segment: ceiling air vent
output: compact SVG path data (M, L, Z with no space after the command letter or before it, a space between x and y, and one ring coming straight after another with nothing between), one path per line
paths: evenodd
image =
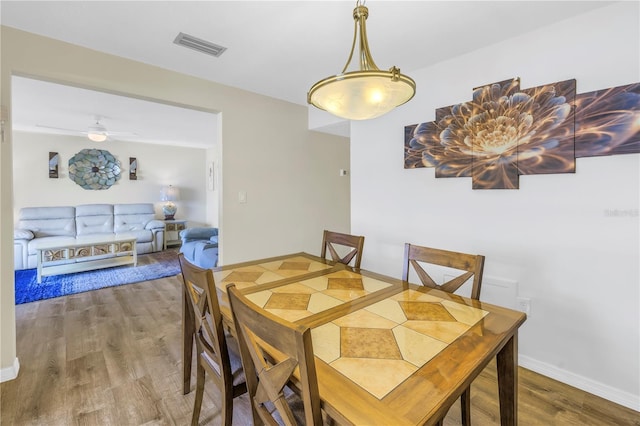
M219 57L227 48L195 37L184 33L180 32L174 41L174 43L216 57Z

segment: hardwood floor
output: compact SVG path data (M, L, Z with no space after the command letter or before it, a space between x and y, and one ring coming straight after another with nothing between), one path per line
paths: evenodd
M181 282L177 276L158 280L115 287L16 306L17 326L17 348L21 369L17 379L0 384L0 425L190 425L194 394L182 395L181 360ZM524 369L520 369L519 417L521 425L640 425L640 413L628 409ZM478 426L499 424L499 416L495 364L488 366L472 386L472 423ZM201 425L220 425L217 388L207 383L200 421ZM250 424L249 403L245 395L234 401L234 425ZM445 420L445 425L458 425L460 415L458 401Z

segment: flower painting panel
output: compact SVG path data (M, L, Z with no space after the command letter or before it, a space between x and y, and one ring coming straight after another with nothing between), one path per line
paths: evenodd
M517 189L519 185L517 163L517 148L519 131L523 126L523 119L517 111L517 102L513 101L518 98L517 93L519 92L520 82L519 78L515 78L474 88L471 102L465 125L464 138L469 140L472 148L473 157L472 185L473 189Z
M518 167L520 175L568 173L575 173L575 110L576 80L574 79L522 90L522 102L523 125L518 143Z
M469 112L472 107L469 103L462 103L446 107L436 109L436 128L439 145L437 149L433 149L430 153L431 162L435 164L436 170L435 174L437 178L446 177L472 177L473 154L472 149L472 140L466 137L465 131L465 126Z
M640 83L600 90L578 95L576 99L576 157L584 157L634 153L640 153Z
M407 169L412 168L434 167L438 164L434 160L434 153L443 150L439 138L435 122L428 122L414 125L405 126L405 163L404 167Z

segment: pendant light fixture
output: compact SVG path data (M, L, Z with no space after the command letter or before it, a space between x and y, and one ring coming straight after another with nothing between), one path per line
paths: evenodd
M416 86L414 80L407 76L400 73L400 69L394 66L387 71L383 71L378 68L373 60L369 49L366 32L366 20L368 16L368 8L364 6L364 1L358 0L353 11L353 16L355 23L353 41L350 54L341 73L321 80L312 86L308 93L307 99L308 103L342 118L353 120L362 120L376 118L409 101L414 95ZM346 72L352 60L357 40L359 47L359 55L360 69L356 71Z

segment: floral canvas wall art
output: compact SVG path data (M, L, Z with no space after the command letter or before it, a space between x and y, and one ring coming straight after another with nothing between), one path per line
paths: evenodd
M435 167L435 177L471 177L473 189L518 189L520 175L559 173L572 173L576 171L575 157L640 152L640 84L636 84L576 95L576 80L568 80L521 90L519 78L476 87L470 101L436 109L435 121L405 126L405 168Z

